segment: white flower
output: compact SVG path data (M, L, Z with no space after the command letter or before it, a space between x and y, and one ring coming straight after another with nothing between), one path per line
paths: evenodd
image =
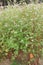
M10 32L13 33L15 31L13 30Z
M38 14L36 11L35 14Z
M31 18L31 22L32 21L35 19Z
M35 40L32 39L31 41L33 42Z
M29 44L26 44L26 48L28 45Z
M28 35L27 36L28 38Z
M16 33L17 33L17 31L13 32Z
M43 15L40 16L43 18Z
M3 25L6 27L8 27L8 24L6 23Z
M20 42L24 42L23 38Z
M20 29L20 32L22 32L22 29Z

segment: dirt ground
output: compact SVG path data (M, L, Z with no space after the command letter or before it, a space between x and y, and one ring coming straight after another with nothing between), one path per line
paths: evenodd
M39 62L40 65L43 65L43 59L40 59Z
M1 60L0 65L10 65L11 63L12 62L8 60L10 59L7 59L2 61Z
M5 59L7 60L2 60L4 61L0 62L0 65L10 65L11 63L12 62L8 60L10 59ZM43 59L40 59L39 61L40 65L43 65Z

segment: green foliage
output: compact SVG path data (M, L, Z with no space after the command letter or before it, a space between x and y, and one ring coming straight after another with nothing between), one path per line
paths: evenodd
M35 57L39 55L41 55L43 50L42 51L43 43L43 5L37 5L32 4L28 5L22 6L22 9L21 6L14 6L14 8L10 7L9 7L6 9L2 11L0 11L0 58L7 55L10 49L12 49L12 48L16 50L14 52L16 56L18 54L18 50L21 49L25 52L33 53Z

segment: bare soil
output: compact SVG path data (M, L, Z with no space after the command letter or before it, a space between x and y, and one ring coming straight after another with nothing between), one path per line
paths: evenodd
M11 65L11 61L8 59L2 61L1 60L0 65ZM39 62L40 65L43 65L43 59L40 59Z
M11 63L12 62L8 59L4 60L3 59L0 63L0 65L10 65Z
M40 65L43 65L43 59L40 59L39 62Z

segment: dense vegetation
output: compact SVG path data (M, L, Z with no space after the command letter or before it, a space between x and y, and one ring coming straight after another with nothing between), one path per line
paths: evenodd
M36 3L34 4L38 3L42 3L43 1L43 0L0 0L0 6L2 6L13 5L16 3L17 5L17 3L20 4L27 3L25 4Z
M38 4L37 5L33 4L29 4L31 5L25 5L21 6L15 5L13 8L9 6L9 7L1 11L0 12L0 59L3 58L7 58L12 59L10 58L14 59L17 55L18 57L18 53L24 52L26 54L31 54L29 55L31 60L31 58L34 58L42 56L43 52L43 47L42 49L43 45L43 3L42 5ZM20 51L22 52L19 52Z

